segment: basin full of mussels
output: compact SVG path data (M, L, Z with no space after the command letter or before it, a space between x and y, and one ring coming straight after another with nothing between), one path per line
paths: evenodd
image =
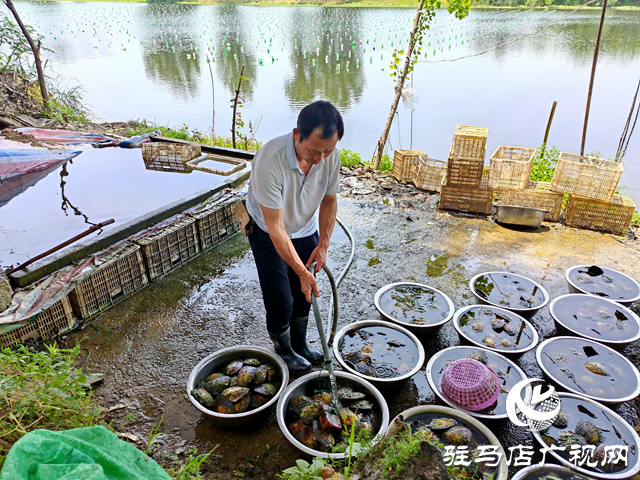
M375 444L385 433L389 420L389 412L385 399L372 384L357 376L347 372L336 371L337 398L333 395L328 371L310 373L298 379L287 388L278 401L277 416L279 426L286 438L296 447L306 453L318 457L337 459L346 458L351 430L359 441L364 442L371 440L371 445Z
M219 425L229 427L239 426L264 416L276 405L277 400L289 381L288 370L282 359L274 353L259 347L239 346L220 350L202 360L194 369L189 378L187 388L189 398L194 406L210 417L211 421Z

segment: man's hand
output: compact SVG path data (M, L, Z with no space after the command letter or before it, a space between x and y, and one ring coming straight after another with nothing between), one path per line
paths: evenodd
M326 265L327 249L319 246L314 249L308 260L306 265L307 269L311 266L314 261L316 262L315 273L317 273Z
M303 274L299 275L301 286L301 290L305 296L308 303L311 303L311 292L313 291L314 295L318 298L320 297L317 285L316 280L313 274L306 269Z

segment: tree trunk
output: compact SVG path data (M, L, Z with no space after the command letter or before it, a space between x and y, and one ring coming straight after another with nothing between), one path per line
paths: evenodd
M236 147L235 129L236 125L236 113L239 94L241 84L243 77L244 65L243 63L241 70L238 86L235 92L235 96L233 106L233 110L232 127L231 132L232 130L232 143L234 150Z
M12 0L3 0L15 18L21 30L28 42L34 56L41 93L46 110L49 110L50 106L50 100L46 86L44 74L40 57L40 41L36 47L36 45L16 10Z
M212 87L212 121L211 134L211 138L212 146L215 142L215 90L214 79L212 71L211 62L207 54L206 59L209 67L211 79Z
M381 161L384 148L386 144L393 119L395 115L400 98L402 89L411 63L411 59L415 42L415 35L417 31L425 0L421 0L419 5L410 36L408 50L403 70L395 87L395 97L385 127L376 147L376 157L374 163L374 169L378 169Z

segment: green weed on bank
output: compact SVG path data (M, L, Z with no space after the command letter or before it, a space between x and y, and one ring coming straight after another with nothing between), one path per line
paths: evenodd
M159 131L162 136L209 145L228 148L233 148L231 137L217 136L212 137L194 129L190 129L188 125L184 124L177 128L166 126L157 125L144 120L138 123L138 127L134 129L128 128L127 135L132 136L146 134ZM262 147L263 142L255 140L241 138L236 141L236 149L255 152Z
M13 443L30 431L41 428L53 430L64 430L95 425L103 409L93 406L88 392L83 386L88 379L75 367L80 348L68 349L58 349L54 344L45 351L35 353L23 346L15 350L6 348L0 352L0 441L0 454L4 457Z

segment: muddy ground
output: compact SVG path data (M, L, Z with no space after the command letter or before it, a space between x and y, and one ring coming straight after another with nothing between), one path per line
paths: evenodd
M100 335L89 326L67 339L70 345L83 338L90 353L84 371L105 373L105 381L93 394L104 407L117 407L105 417L117 431L138 436L137 446L145 450L151 427L164 417L160 429L164 434L153 449L153 457L164 465L180 464L193 446L201 453L214 449L218 456L206 470L205 478L224 480L248 475L258 479L271 479L303 456L282 436L274 416L240 431L217 427L192 406L186 395L186 380L192 369L202 358L219 349L243 344L272 348L266 330L260 289L252 255L245 237L237 235L217 249L204 254L102 314L94 323ZM553 298L569 292L563 275L567 266L598 263L640 278L639 243L632 237L623 238L546 222L537 230L506 228L487 218L437 211L437 195L421 193L390 178L371 180L344 170L338 215L351 231L356 243L356 257L339 289L340 327L352 321L380 318L373 304L374 293L384 285L404 279L428 284L447 293L458 308L476 302L468 287L469 278L482 271L504 270L529 276L543 285ZM423 369L402 387L385 392L392 418L403 410L416 405L437 403L437 398L429 386ZM342 270L350 253L349 239L337 225L329 254L329 265L336 276ZM489 425L506 447L521 444L536 446L531 436L504 422ZM428 359L438 350L459 344L458 336L450 322L435 336L424 341ZM542 309L532 320L543 341L557 333L547 308ZM634 427L639 426L639 400L622 405L617 411ZM543 377L532 351L516 361L530 377ZM637 366L640 362L640 350L635 343L624 352ZM328 284L320 283L325 302L329 295ZM318 335L314 328L311 335L319 349Z

